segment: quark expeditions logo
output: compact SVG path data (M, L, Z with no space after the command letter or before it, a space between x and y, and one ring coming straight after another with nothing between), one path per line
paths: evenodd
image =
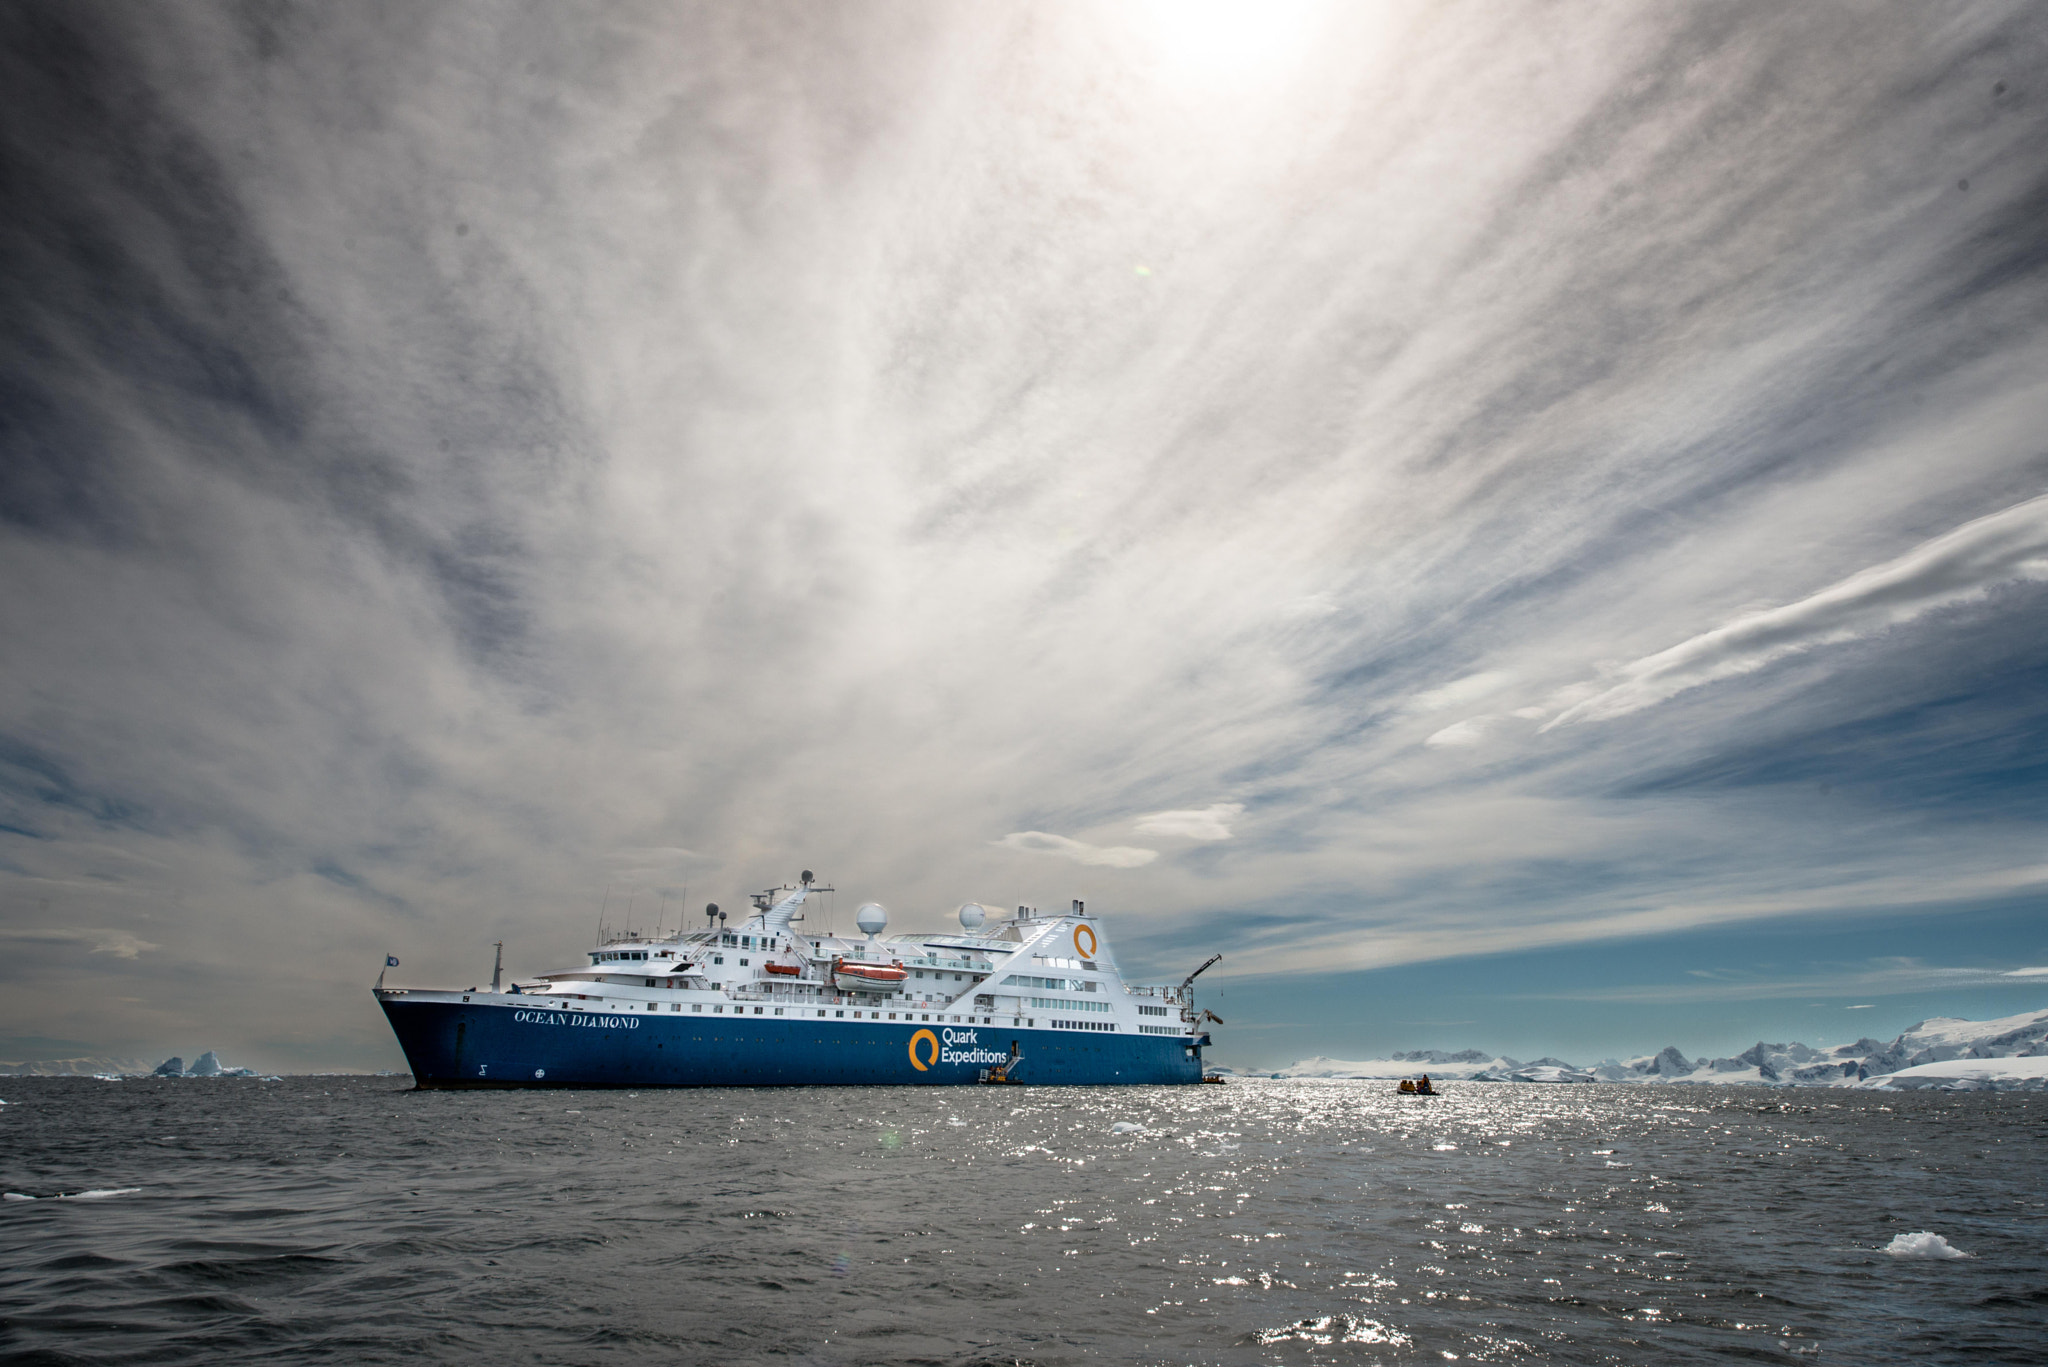
M948 1027L937 1035L928 1029L920 1029L909 1040L909 1061L919 1071L928 1071L936 1064L992 1065L1006 1062L1010 1055L978 1046L978 1030L958 1030Z
M514 1022L610 1029L637 1029L641 1025L638 1017L604 1015L588 1012L558 1012L522 1010L514 1012Z
M1096 956L1098 944L1096 935L1090 926L1078 922L1074 928L1073 943L1079 957L1086 960L1093 960Z

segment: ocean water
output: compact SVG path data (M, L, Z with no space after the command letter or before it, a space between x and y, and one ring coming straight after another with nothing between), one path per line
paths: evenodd
M1437 1098L1398 1098L1386 1084L1237 1081L1226 1087L1132 1089L999 1088L417 1093L402 1078L0 1081L0 1188L21 1198L0 1202L0 1359L12 1364L448 1363L1135 1364L1224 1363L2018 1363L2048 1359L2048 1098L2021 1094L1875 1094L1726 1088L1462 1085Z

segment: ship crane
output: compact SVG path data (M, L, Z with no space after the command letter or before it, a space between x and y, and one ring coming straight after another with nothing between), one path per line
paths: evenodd
M1181 1019L1191 1025L1198 1025L1205 1014L1218 1025L1223 1022L1211 1013L1198 1013L1193 1005L1192 985L1196 978L1223 958L1220 952L1206 960L1185 978L1176 990L1171 993L1169 999L1177 1001L1181 1008Z
M1180 985L1177 994L1185 1003L1188 999L1188 994L1195 979L1224 957L1221 953L1217 953L1204 962L1186 977Z

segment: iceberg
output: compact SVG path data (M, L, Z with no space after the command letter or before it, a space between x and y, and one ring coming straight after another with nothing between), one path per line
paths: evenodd
M1926 1231L1897 1235L1883 1251L1894 1258L1911 1259L1948 1260L1966 1259L1974 1256L1949 1244L1943 1236Z

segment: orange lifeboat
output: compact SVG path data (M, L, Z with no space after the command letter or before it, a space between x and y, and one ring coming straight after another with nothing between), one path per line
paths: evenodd
M852 962L841 959L833 963L833 979L835 986L842 991L892 992L898 990L908 977L908 973L899 962L887 965Z
M771 975L788 976L794 977L801 975L801 968L797 966L771 962L763 965L765 971Z

